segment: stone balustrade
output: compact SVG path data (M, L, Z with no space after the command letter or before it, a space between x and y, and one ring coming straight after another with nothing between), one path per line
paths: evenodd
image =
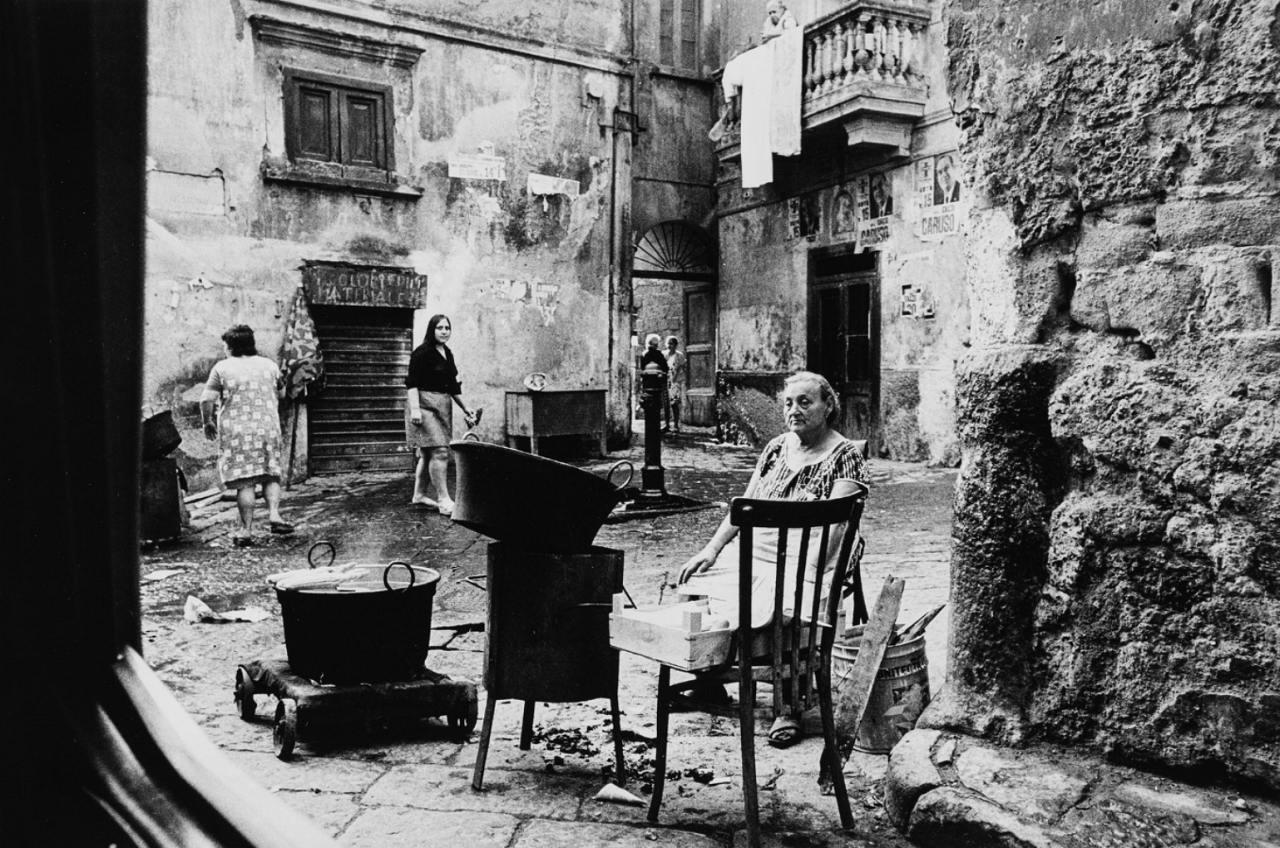
M923 115L928 88L925 72L929 13L928 0L860 0L805 26L802 86L802 120L805 131L840 122L848 134L849 144L904 153L910 148L911 125ZM721 159L737 154L739 135L737 98L724 102L721 121L711 135Z

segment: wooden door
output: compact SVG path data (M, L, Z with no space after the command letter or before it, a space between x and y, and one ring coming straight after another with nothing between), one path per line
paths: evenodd
M715 352L716 302L714 285L687 283L684 292L684 311L687 399L682 413L683 423L696 426L715 426L715 375L716 371Z
M809 354L809 367L827 378L840 396L842 411L840 429L849 439L866 439L873 454L877 447L879 384L879 279L877 268L878 253L840 252L813 253L810 265Z

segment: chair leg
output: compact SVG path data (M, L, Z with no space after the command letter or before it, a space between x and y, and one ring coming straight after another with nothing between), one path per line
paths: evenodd
M479 791L481 790L496 708L497 698L490 691L486 696L485 716L480 736L472 784L473 790Z
M754 719L755 689L750 662L740 662L739 701L739 717L742 753L742 772L744 807L749 848L760 848L761 844L755 747L755 723Z
M519 748L526 751L531 749L534 716L535 712L536 702L532 700L525 700L524 705L522 728L519 745Z
M820 658L816 676L819 702L824 736L824 759L833 787L842 827L847 830L853 827L853 819L837 740L831 683L830 658L829 654Z
M660 665L658 679L657 702L655 759L653 789L648 814L648 822L657 823L666 777L666 761L669 718L669 700L670 669L664 665Z
M626 785L626 767L620 719L620 707L616 688L610 699L610 705L613 728L615 755L615 780L617 785L621 787Z

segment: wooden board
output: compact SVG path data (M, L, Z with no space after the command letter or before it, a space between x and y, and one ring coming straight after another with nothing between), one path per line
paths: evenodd
M837 736L850 741L855 738L897 619L906 580L888 576L864 630L856 663L847 681L840 688L835 706Z

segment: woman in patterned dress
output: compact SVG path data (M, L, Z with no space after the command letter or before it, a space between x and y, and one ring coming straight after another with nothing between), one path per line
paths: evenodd
M767 443L743 497L800 501L843 497L856 493L867 480L867 470L859 448L832 427L840 413L838 397L825 377L811 372L799 372L786 379L782 404L788 431ZM727 618L732 628L738 625L738 530L726 516L708 544L684 564L677 579L679 593L707 597L711 615ZM753 556L755 580L750 613L752 627L764 627L772 617L774 605L774 566L777 549L777 531L760 530L755 534ZM783 748L800 739L801 727L798 716L777 715L769 734L769 743ZM838 555L843 528L829 542L830 556ZM702 699L728 701L723 689L712 694L702 690ZM787 548L794 552L798 545Z
M237 547L252 546L255 502L255 486L261 483L268 508L271 533L290 534L294 529L279 513L282 441L278 408L282 376L277 365L269 359L258 355L252 329L244 324L234 326L221 336L228 357L215 364L209 376L200 404L206 438L220 441L218 468L225 487L236 489L240 528L232 538Z

